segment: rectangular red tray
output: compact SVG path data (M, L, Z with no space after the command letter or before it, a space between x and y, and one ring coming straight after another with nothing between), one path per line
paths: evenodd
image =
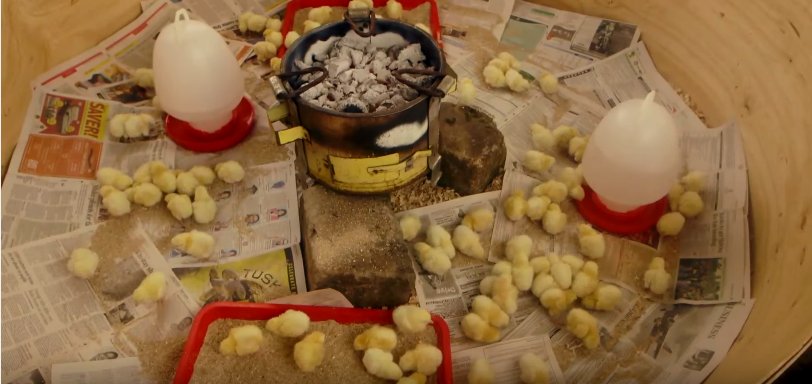
M296 12L301 9L324 6L339 7L345 7L349 4L349 0L292 0L287 5L281 29L282 35L285 36L292 28ZM425 3L430 3L429 26L431 30L431 35L442 49L441 30L438 7L435 0L399 0L404 10L410 10ZM374 7L385 7L387 0L373 0ZM286 50L284 46L277 50L279 58L283 56Z
M384 325L393 325L392 310L384 310L277 304L264 304L219 302L205 306L197 315L194 321L173 381L174 384L186 384L191 379L195 363L206 336L209 325L217 319L264 320L280 315L289 309L299 310L307 314L312 321L320 321L333 320L342 324L365 323L372 323ZM439 316L432 313L432 320L437 340L437 346L443 352L443 360L436 373L437 383L442 384L449 384L453 383L449 329L445 321Z

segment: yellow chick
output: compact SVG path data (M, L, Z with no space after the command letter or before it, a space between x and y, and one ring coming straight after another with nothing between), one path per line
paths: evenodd
M443 250L449 259L453 259L456 255L456 250L452 240L451 234L443 227L435 224L433 224L428 227L426 234L426 240L428 244Z
M534 277L533 267L530 264L527 255L521 255L513 258L512 275L514 284L519 291L523 292L527 291L531 288Z
M149 135L149 131L154 119L151 115L145 114L130 114L124 123L124 127L125 137L135 138Z
M589 295L582 298L581 302L584 307L590 309L606 311L611 311L619 304L622 297L622 293L618 287L613 285L600 283L595 291Z
M513 237L506 242L505 247L505 256L508 260L512 261L518 255L522 255L529 258L532 250L533 244L532 239L527 235L519 235Z
M426 310L414 305L400 305L392 312L393 320L399 331L406 333L418 333L424 331L429 324L432 323L431 314Z
M582 170L580 166L574 168L572 167L565 167L560 170L557 175L557 179L564 184L569 188L576 186L580 186L583 182L583 175Z
M435 346L420 342L415 348L404 353L399 360L399 365L402 371L415 371L428 376L434 374L442 362L443 356L441 350Z
M704 210L704 205L700 195L694 191L687 191L681 195L678 205L679 211L681 213L687 218L692 218L697 216Z
M257 57L257 60L261 62L266 62L268 61L277 54L277 46L269 41L260 41L254 44L253 49Z
M304 372L313 372L323 361L325 353L324 343L325 339L325 334L319 331L313 331L294 345L294 359L295 363L300 370Z
M136 170L133 175L133 179L135 183L142 183L151 182L151 174L150 170L151 168L152 162L148 162L139 166Z
M658 295L663 294L670 288L670 282L671 276L665 269L665 260L661 257L654 257L650 263L649 268L644 275L644 287L648 289L653 293Z
M569 141L567 147L568 153L573 159L575 161L581 163L583 156L588 143L588 137L574 136Z
M134 291L132 295L133 299L138 303L149 303L159 301L164 297L166 289L166 276L161 272L152 272L144 278L137 288Z
M168 167L161 161L151 162L150 171L152 183L164 193L171 193L176 191L176 176L174 172L168 169Z
M223 181L230 184L236 183L242 181L245 175L245 171L238 161L230 160L229 161L223 162L216 165L214 169L218 177Z
M378 325L374 325L355 337L353 345L355 350L365 350L371 348L376 348L385 351L390 351L396 347L397 343L397 336L395 331L390 328Z
M522 165L527 169L534 172L542 173L547 171L554 165L556 161L554 157L548 155L542 152L533 150L526 151L522 161Z
M111 186L102 186L99 191L102 196L102 205L108 212L111 216L121 216L131 212L131 205L126 193L118 190Z
M279 336L293 338L302 336L308 331L310 323L309 316L303 312L290 309L280 315L270 319L266 323L266 329L274 334Z
M546 196L531 196L527 201L527 215L529 219L536 221L542 220L543 216L546 212L551 202L550 198Z
M328 22L332 13L332 7L328 6L317 7L311 8L308 14L308 19L317 22L321 24Z
M584 265L584 260L580 257L570 254L566 254L568 255L561 256L561 262L562 262L570 266L573 274L581 270Z
M511 91L522 93L527 91L530 87L530 82L521 75L516 69L510 69L505 72L505 81Z
M418 372L414 372L411 376L403 377L397 381L397 384L425 384L427 381L427 377L423 374Z
M706 181L706 174L701 171L690 171L685 175L681 178L681 182L685 187L685 189L689 191L700 192L705 189Z
M548 384L550 381L550 374L547 362L536 354L527 352L521 355L519 359L520 378L523 383L530 384Z
M559 148L566 150L568 150L570 141L573 138L579 135L579 133L576 128L568 125L561 125L554 129L552 133L556 143Z
M551 203L544 215L542 221L542 227L548 234L555 235L561 233L565 229L567 221L567 215L562 212L559 205L555 203Z
M195 189L195 198L192 204L193 210L193 216L196 223L205 224L212 222L216 216L217 208L216 204L209 194L205 186L197 186Z
M569 196L575 200L580 201L584 199L585 195L585 191L581 185L578 185L569 189Z
M475 313L469 313L464 316L461 322L461 325L464 335L470 339L478 342L491 343L498 341L501 336L499 329L491 325L485 320Z
M551 265L551 274L557 285L562 289L569 289L571 285L572 281L572 267L566 263L562 262L552 262Z
M111 167L103 167L98 170L96 174L96 179L102 186L109 185L119 190L123 190L129 187L133 183L133 179L119 170Z
M551 275L547 274L538 274L534 279L531 287L531 291L535 297L541 298L540 297L547 289L559 287Z
M421 221L417 216L413 215L405 215L400 219L399 224L402 235L405 241L410 241L417 237L422 227Z
M553 150L555 146L555 139L551 131L546 127L542 125L537 123L533 123L530 127L533 146L536 150L549 152Z
M109 128L110 135L114 138L120 138L125 136L124 127L125 122L128 118L130 114L117 114L110 119Z
M658 221L656 226L659 233L663 236L676 236L680 233L684 226L686 220L684 216L679 212L671 212L663 215Z
M268 18L262 15L252 13L247 17L246 24L249 31L261 33L265 29Z
M200 181L196 178L194 174L190 172L179 172L176 177L176 192L187 195L192 195L197 187L201 185Z
M568 196L568 188L565 183L555 180L548 180L534 187L531 193L536 196L548 196L553 203L562 203Z
M603 234L597 231L588 224L580 224L578 227L578 236L580 251L582 254L592 259L598 259L603 257L605 253L605 240Z
M262 332L260 328L254 325L247 325L230 328L229 335L226 339L221 341L219 348L220 353L226 355L234 355L243 356L255 353L260 349L263 338Z
M499 58L494 58L489 61L487 65L496 67L497 68L503 73L510 69L510 64L507 62Z
M295 31L291 31L286 34L284 41L285 46L289 48L292 47L295 42L299 39L300 35L296 32Z
M139 68L134 71L133 76L135 82L139 87L146 88L154 88L154 76L152 68Z
M544 256L541 256L530 259L530 264L533 269L533 274L545 274L549 273L551 265L548 257Z
M451 267L451 260L442 249L433 247L425 243L420 242L415 244L415 249L418 253L418 260L423 268L427 271L438 276L443 276Z
M511 67L509 68L518 69L520 68L520 64L518 60L511 54L508 52L503 52L505 51L497 53L497 58L502 60L506 62Z
M598 272L598 265L592 261L588 261L580 271L575 274L571 287L576 296L582 298L592 294L597 288L599 283Z
M362 361L367 372L374 376L387 380L398 380L404 375L398 364L394 362L394 358L392 353L376 348L370 348L365 351Z
M142 183L134 186L133 197L133 202L141 205L147 207L151 207L155 205L162 200L162 191L158 187L151 183Z
M255 13L251 12L245 12L241 14L240 14L238 18L238 29L239 29L241 33L246 33L248 30L248 19Z
M272 72L272 73L276 74L281 73L281 66L282 62L281 58L277 57L275 57L270 60L270 64L269 65Z
M167 207L172 215L178 220L183 220L192 216L193 212L192 203L190 197L186 195L173 193L168 193L163 200L167 203Z
M543 93L549 95L554 94L558 92L558 87L559 83L557 77L549 73L546 73L538 79L539 85Z
M398 20L402 18L403 11L403 7L401 3L395 0L389 0L386 4L386 11L387 17L393 19Z
M321 23L311 20L305 20L303 24L303 33L306 33L321 26Z
M492 208L489 204L487 207L482 207L471 210L465 215L462 221L462 224L467 226L475 231L480 232L487 231L493 227L494 219L494 213Z
M565 291L557 287L553 287L546 290L541 294L539 299L542 306L548 310L551 316L556 316L564 311L570 306Z
M99 256L91 250L87 248L76 248L71 253L67 265L68 270L75 276L84 279L90 279L95 273L99 263Z
M201 165L196 165L191 168L188 172L202 185L206 185L207 186L213 183L216 177L216 175L210 167Z
M492 275L491 276L487 276L485 277L481 280L479 285L480 293L484 295L491 295L492 293L493 284L496 278L496 276Z
M677 183L671 187L668 193L669 206L672 211L679 211L679 202L680 198L685 191L684 185Z
M267 21L265 26L266 30L277 31L277 32L281 31L282 22L283 21L276 17L270 17Z
M457 85L458 97L463 104L468 105L472 105L475 101L476 93L476 89L473 82L470 78L465 77L461 78Z
M505 261L499 261L492 266L491 273L492 275L497 276L505 274L512 275L512 263Z
M568 330L574 335L582 340L587 349L594 350L600 344L600 338L597 321L589 312L579 308L574 308L568 313L566 321Z
M520 191L514 191L511 196L506 199L503 206L505 214L508 219L512 221L517 221L523 218L527 211L527 202L525 198L524 192Z
M193 229L193 230L175 235L171 240L172 245L177 248L188 254L201 259L208 259L211 255L214 249L215 240L210 234Z
M486 358L482 357L476 359L469 370L467 377L469 384L493 384L495 381L495 373Z
M476 295L472 302L472 311L493 326L499 328L505 327L509 322L510 318L492 299L484 295Z
M508 315L515 313L517 309L517 303L519 291L513 284L512 274L504 274L497 276L493 283L492 290L492 298Z
M454 230L452 238L452 242L455 248L465 255L480 260L485 260L486 256L485 251L480 242L480 238L478 234L468 227L463 225L459 225Z
M503 71L493 65L488 65L484 68L482 73L486 84L494 88L502 88L507 85L505 75Z
M281 32L268 29L267 28L263 34L266 42L273 44L277 49L283 45L284 40ZM270 60L274 60L274 57L271 57Z

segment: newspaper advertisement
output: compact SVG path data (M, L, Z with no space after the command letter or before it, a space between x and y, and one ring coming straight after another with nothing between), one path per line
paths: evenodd
M495 344L477 347L454 353L452 364L455 380L461 383L468 383L467 378L470 368L477 359L486 358L494 373L494 382L501 383L521 383L518 360L523 354L532 353L538 356L547 363L549 375L549 383L558 384L565 384L564 376L554 354L550 338L545 335L513 339L509 341L505 341Z
M489 32L497 41L501 38L504 31L514 5L515 0L500 0L484 1L458 0L447 0L438 4L440 15L443 25L444 30L452 30L457 31L451 35L457 34L464 37L470 27L476 27Z
M139 359L136 357L127 357L108 360L62 363L55 363L52 368L51 377L51 384L95 384L99 383L114 384L151 384L153 380L150 380L142 373Z
M137 352L136 342L146 339L164 337L188 330L193 316L199 308L182 288L180 283L140 225L120 221L106 223L8 249L2 251L4 303L2 317L3 324L2 379L5 384L23 377L28 378L38 376L46 383L51 376L51 362L99 360L135 356ZM101 259L96 275L87 281L73 276L67 269L67 260L71 252L78 247L86 247L101 255ZM150 272L163 272L167 280L166 294L159 303L136 303L131 295L133 291Z

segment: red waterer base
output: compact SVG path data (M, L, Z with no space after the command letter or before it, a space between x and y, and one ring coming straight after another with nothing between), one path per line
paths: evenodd
M585 197L576 204L580 213L584 218L595 226L606 231L623 235L629 235L643 232L654 226L662 215L667 211L668 205L668 201L667 197L650 204L639 207L631 211L622 213L613 211L606 207L599 199L597 194L586 185L584 185Z
M247 98L243 98L236 108L232 112L232 118L228 123L218 130L210 133L196 129L187 122L167 115L165 122L165 132L175 143L184 148L197 152L218 152L233 147L244 139L252 130L254 118L254 109L251 103Z

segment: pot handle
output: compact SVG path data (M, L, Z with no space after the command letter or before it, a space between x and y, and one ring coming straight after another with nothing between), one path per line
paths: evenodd
M328 72L324 67L313 66L302 70L279 74L270 78L269 80L277 99L281 100L288 99L292 99L311 88L317 85L326 79ZM288 88L284 86L283 82L293 77L316 72L322 73L315 79L299 87L299 88L288 93Z
M348 9L344 14L344 19L350 26L355 33L362 37L369 37L376 34L376 17L374 11L364 8L362 9ZM363 31L361 27L358 23L367 22L369 26L368 31Z
M446 93L437 86L426 87L407 79L402 75L407 74L428 75L434 78L444 76L442 72L431 69L403 68L392 71L393 76L401 83L417 91L422 94L440 98L444 97Z

